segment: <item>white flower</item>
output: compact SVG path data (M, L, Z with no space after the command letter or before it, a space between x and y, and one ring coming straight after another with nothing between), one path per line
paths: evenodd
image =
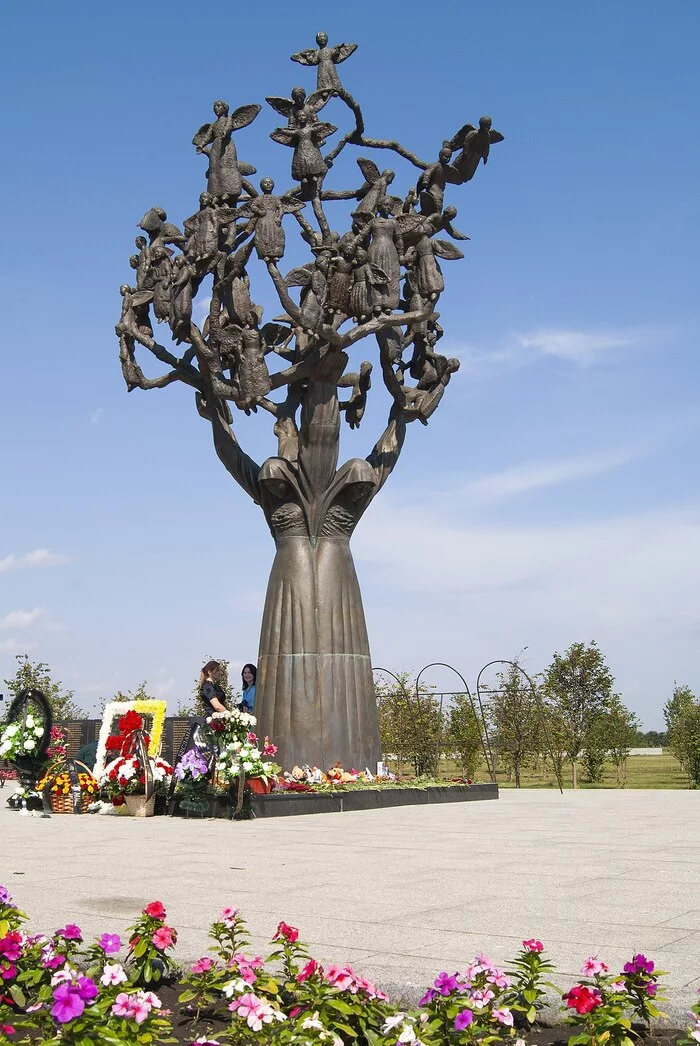
M4 734L11 737L19 732L19 726L16 724L12 724L8 726Z
M27 738L24 742L24 748L29 751L33 750L36 746L36 741L31 738Z
M406 1024L400 1034L397 1041L399 1043L410 1043L415 1045L417 1042L415 1031L412 1025Z
M381 1030L383 1035L387 1035L391 1030L404 1021L406 1014L402 1012L399 1012L387 1018Z
M241 978L233 980L222 986L222 992L227 998L231 998L237 994L242 994L248 991L250 986Z
M319 1019L319 1012L315 1011L311 1017L307 1018L302 1022L301 1027L304 1030L309 1030L313 1029L320 1030L324 1030L322 1022Z
M36 721L30 713L26 718L26 724L28 728L32 728L36 725Z
M99 981L105 986L116 985L121 983L125 983L128 979L126 974L121 965L118 963L114 964L105 964L103 973Z
M249 771L253 768L253 764L251 761L247 760L242 763L244 771Z

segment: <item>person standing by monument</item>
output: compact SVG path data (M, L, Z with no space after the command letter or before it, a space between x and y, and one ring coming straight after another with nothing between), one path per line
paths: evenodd
M200 674L199 685L199 693L200 699L206 708L206 714L228 711L226 704L226 697L225 692L220 683L222 671L221 664L215 660L211 660L204 665Z
M253 713L255 701L255 692L257 673L256 665L246 664L242 671L242 692L241 701L238 707L241 711Z

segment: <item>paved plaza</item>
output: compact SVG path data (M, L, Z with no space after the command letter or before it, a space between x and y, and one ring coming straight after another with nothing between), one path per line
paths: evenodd
M0 879L31 916L31 928L49 930L76 920L86 934L123 931L147 901L161 899L181 937L175 954L184 962L206 952L206 926L225 905L238 906L248 918L255 950L263 954L279 919L299 927L316 958L350 963L396 996L413 1002L439 971L462 969L477 951L484 950L496 961L510 957L523 937L540 937L560 972L556 982L570 986L586 956L595 953L614 966L641 949L669 974L671 1015L680 1022L700 985L700 793L689 791L584 791L562 795L549 791L505 791L494 801L238 822L86 816L21 817L5 808L6 787L0 794Z

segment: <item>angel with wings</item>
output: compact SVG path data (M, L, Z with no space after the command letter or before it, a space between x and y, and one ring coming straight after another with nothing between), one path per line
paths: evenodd
M400 209L402 201L397 197L389 196L388 187L394 181L395 173L390 170L380 172L376 164L367 158L359 157L357 163L365 180L363 184L357 192L356 197L360 201L354 213L364 213L375 214L379 200L388 196L394 203L396 209Z
M167 214L164 209L158 206L154 206L148 210L138 224L139 228L148 233L150 248L165 247L171 245L182 247L185 241L183 234L175 224L167 221Z
M238 234L236 239L238 243L253 232L255 248L259 258L266 262L277 262L284 254L286 241L282 221L283 215L297 212L304 208L304 202L288 194L281 196L273 196L274 180L265 176L260 183L261 194L238 207L236 213L238 217L250 218L247 224Z
M323 323L328 293L328 282L330 263L329 251L323 249L317 249L318 256L315 262L291 270L284 279L287 288L302 287L299 310L299 326L306 332L313 335L319 331Z
M441 212L443 206L446 183L459 184L460 176L450 164L452 149L450 143L446 141L440 151L437 161L433 163L421 173L416 186L420 209L423 214L428 215Z
M307 97L305 89L300 86L295 86L291 92L291 98L272 96L266 97L266 100L276 112L288 119L288 128L294 128L299 126L304 122L312 123L318 120L317 114L325 105L331 96L331 90L316 91Z
M455 245L443 240L431 239L433 228L429 219L423 223L418 241L407 253L406 262L413 268L415 275L415 288L418 294L428 302L435 302L444 289L444 277L435 256L450 260L462 259L464 255Z
M317 48L305 50L291 56L291 60L307 66L317 66L317 91L326 90L342 95L344 91L335 67L352 55L357 48L357 44L343 44L328 46L328 35L324 32L319 32L316 36Z
M301 183L303 188L307 188L328 172L328 168L318 147L338 129L334 125L316 120L312 123L305 114L300 114L298 127L292 128L277 128L270 136L274 141L294 148L291 173L293 179Z
M504 135L492 129L492 121L490 116L482 116L479 121L479 129L468 123L461 128L448 144L454 150L461 149L460 153L452 163L453 169L457 172L459 185L472 179L481 160L487 164L491 144L496 144L504 140Z
M262 107L256 104L246 105L238 108L230 116L228 103L222 100L217 100L212 107L216 118L214 122L203 125L195 135L193 141L198 153L203 153L208 156L209 164L207 175L207 190L213 197L224 200L237 200L243 189L242 175L255 174L255 168L239 162L232 136L233 132L250 124L258 114Z

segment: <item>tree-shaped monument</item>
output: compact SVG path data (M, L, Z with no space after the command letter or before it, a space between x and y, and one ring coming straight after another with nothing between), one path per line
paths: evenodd
M487 116L443 142L436 161L427 163L396 142L366 137L361 108L341 83L337 67L356 51L356 44L329 45L326 33L318 33L315 48L292 55L292 61L317 68L316 90L294 87L289 98L269 97L266 102L287 122L269 136L291 150L291 187L277 194L273 180L263 176L259 192L248 179L256 170L238 159L236 134L259 116L261 105L244 105L231 112L226 101L214 102L214 119L197 131L192 144L208 158L207 183L196 211L179 230L160 207L152 207L142 218L131 265L135 272L134 285L122 285L122 315L117 326L122 370L129 390L162 388L177 380L192 387L198 412L211 426L216 451L225 468L261 508L277 547L262 618L256 709L261 730L277 742L282 763L373 767L380 754L368 635L349 540L359 520L396 465L410 421L428 422L459 364L436 351L442 332L435 309L445 284L438 260L464 257L452 241L468 239L453 226L456 208L444 205L445 187L470 181L491 144L503 140ZM371 361L349 364L355 346L369 338L375 344L382 380L391 400L387 425L367 456L338 464L341 419L354 429L362 423L373 367ZM381 170L365 154L356 157L361 177L358 188L331 188L326 184L334 161L347 146L392 151L421 172L404 197L393 195L395 171ZM243 451L233 429L232 407L246 415L259 409L272 414L278 452L260 465ZM267 272L283 311L264 324L262 307L253 301L248 270L254 255ZM309 261L284 274L281 266L290 220L308 247ZM324 156L323 148L338 130L318 114L335 98L352 113L350 128ZM159 377L147 377L136 358L143 348L168 369ZM206 320L199 326L193 321L193 298L211 293ZM341 207L349 227L340 235L329 212L334 201L355 201ZM153 318L172 332L170 348L155 340Z

